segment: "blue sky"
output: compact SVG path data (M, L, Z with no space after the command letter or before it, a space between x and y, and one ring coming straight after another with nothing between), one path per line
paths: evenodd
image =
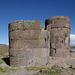
M70 18L71 22L71 45L75 45L75 0L0 0L0 44L9 44L8 39L9 41L8 34L8 24L13 21L16 20L41 20L44 27L45 25L44 23L46 18L54 16L68 16Z

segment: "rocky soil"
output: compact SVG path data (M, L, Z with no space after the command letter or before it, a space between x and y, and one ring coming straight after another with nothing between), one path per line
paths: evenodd
M11 67L5 63L2 59L3 57L0 58L0 75L75 75L75 54L73 51L71 54L70 52L70 57L66 58L61 58L49 57L49 60L47 64L45 65L43 66L45 67L27 67L27 68L23 66L24 67Z

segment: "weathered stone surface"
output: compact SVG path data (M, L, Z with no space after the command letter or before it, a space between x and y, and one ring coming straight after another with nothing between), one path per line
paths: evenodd
M45 20L45 24L47 28L47 25L52 24L51 27L52 28L61 28L59 27L64 28L70 28L70 21L69 17L65 16L56 16L48 18Z
M27 20L22 20L14 21L9 24L9 48L10 64L12 66L43 66L47 64L49 55L51 56L58 57L67 57L69 56L70 48L70 19L68 17L64 16L57 16L53 17L46 19L45 24L46 24L45 28L43 27L42 26L42 22L37 20L32 20L34 21L29 20L25 21Z
M32 20L34 21L28 20L17 20L19 21L14 21L10 23L9 24L9 31L20 30L41 30L42 28L42 22L37 20Z
M23 30L23 22L25 21L21 20L17 20L19 21L14 21L10 23L9 24L9 31L19 30Z
M18 31L9 32L9 37L10 35L11 39L18 40L37 40L39 37L39 35L41 31L37 30L24 30L26 31L22 30L16 30ZM36 34L37 34L37 35L36 36Z
M47 25L47 27L45 29L50 32L51 30L51 25Z
M69 56L70 46L70 19L68 17L64 16L54 16L56 17L51 17L46 19L45 23L46 25L46 29L48 29L49 25L51 27L50 36L51 36L50 39L50 46L51 50L50 48L50 54L51 56L60 57L65 57Z
M49 37L50 33L46 30L41 31L37 30L24 30L26 31L20 30L16 30L18 31L9 32L9 36L11 37L10 40L13 40L11 39L16 40L44 40L45 38L49 39ZM36 34L37 34L37 35L36 36Z
M69 49L63 49L59 48L61 49L57 48L59 49L53 48L51 48L51 56L58 57L63 57L61 58L69 57Z
M48 49L46 48L34 48L32 49L28 48L25 50L16 51L16 56L12 57L10 55L10 62L11 60L10 65L13 66L42 66L46 64L48 59L47 60L48 56Z
M39 35L39 39L42 40L44 39L45 41L45 37L48 41L50 37L49 38L50 32L46 31L48 30L44 30L40 32Z
M17 49L30 48L48 48L48 41L42 40L12 40L10 41L11 45L10 43L10 48L16 49L19 50Z
M70 64L70 68L75 69L75 64L71 65Z
M13 66L18 66L18 59L15 57L11 57L10 55L10 62L11 60L10 65Z
M13 66L41 66L46 64L48 60L47 59L49 55L49 52L50 48L49 49L50 44L49 46L50 42L49 44L50 38L50 33L46 30L42 30L42 22L40 21L34 20L36 21L22 21L18 20L20 21L15 21L9 24L9 50L10 48L9 52L10 60L10 65Z
M41 30L42 28L42 22L37 20L31 21L30 20L26 21L24 19L24 30Z

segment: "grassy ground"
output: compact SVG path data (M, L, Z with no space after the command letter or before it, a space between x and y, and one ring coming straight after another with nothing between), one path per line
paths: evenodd
M2 68L0 66L0 73L5 73L6 71Z
M2 54L2 56L6 54L7 53L8 53L9 46L4 44L0 44L0 57Z
M60 67L62 68L58 69L54 66L52 68L40 67L25 67L25 70L29 70L27 71L34 70L41 70L36 74L32 74L35 75L57 75L63 71L61 70L65 68Z
M51 68L39 67L26 67L25 69L29 71L32 70L38 70L43 69L40 73L40 71L37 73L32 75L73 75L71 74L75 73L75 69L69 68L65 68L61 67L57 68L58 67L54 66Z
M3 64L4 62L1 57L0 59L0 64Z
M49 70L51 68L41 67L25 67L25 70L29 70L27 71L32 70L36 70L45 69Z

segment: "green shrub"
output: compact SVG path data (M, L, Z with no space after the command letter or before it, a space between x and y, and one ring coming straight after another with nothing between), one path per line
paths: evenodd
M61 69L64 69L64 67L61 67Z
M47 37L49 40L49 35Z
M48 38L44 38L45 42L47 39Z
M45 41L49 39L49 35L47 35L47 38L44 38Z

